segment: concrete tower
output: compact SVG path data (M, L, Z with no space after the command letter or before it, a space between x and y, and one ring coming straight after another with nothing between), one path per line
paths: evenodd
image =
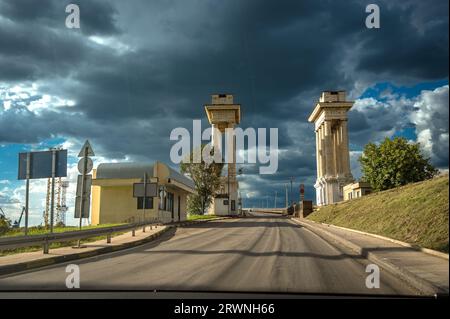
M346 101L346 95L345 91L324 91L309 118L308 121L315 123L316 141L317 179L315 185L317 206L332 204L343 200L343 186L353 182L353 177L351 173L350 164L348 140L347 115L348 110L353 106L354 101Z
M217 136L217 132L221 132L220 136L225 136L225 130L228 128L233 128L240 123L240 105L233 102L233 95L225 94L214 94L212 97L212 103L205 105L205 109L209 122L212 126L212 145L223 154L221 146L223 140ZM230 140L231 145L224 145L231 153L232 162L228 164L228 175L221 178L221 192L214 199L209 211L210 214L223 215L234 215L238 214L238 184L236 176L236 145L234 139Z

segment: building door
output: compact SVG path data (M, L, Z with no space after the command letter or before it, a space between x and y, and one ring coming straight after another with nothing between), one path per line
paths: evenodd
M182 197L178 196L178 221L181 221L181 198Z

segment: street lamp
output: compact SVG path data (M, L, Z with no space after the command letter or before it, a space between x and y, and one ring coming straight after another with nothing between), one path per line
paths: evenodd
M291 176L290 179L290 200L292 205L293 193L292 195L293 189L293 181L295 178Z
M241 194L239 189L238 207L239 205L239 214L242 214L242 199ZM241 168L238 169L238 174L239 176L242 175L243 171L243 169Z

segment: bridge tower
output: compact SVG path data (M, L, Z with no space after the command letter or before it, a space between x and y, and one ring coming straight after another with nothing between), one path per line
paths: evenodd
M215 150L219 150L222 154L222 136L224 136L227 128L233 128L240 123L240 104L233 103L233 95L227 94L213 94L211 104L204 105L209 122L212 126L212 144ZM227 172L227 176L223 176L221 180L221 193L215 197L209 211L210 214L223 215L238 215L238 184L236 176L236 145L234 137L229 143L233 143L230 145L225 145L227 151L232 153L228 156L232 159L230 163L226 163L228 168Z
M347 113L353 105L354 101L346 101L346 91L324 91L321 96L308 120L315 124L316 142L316 154L317 176L316 182L314 186L316 189L316 201L318 206L326 205L338 202L343 200L343 186L353 182L353 177L351 173L348 140Z

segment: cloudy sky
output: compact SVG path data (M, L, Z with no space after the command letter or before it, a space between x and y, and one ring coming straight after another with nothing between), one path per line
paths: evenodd
M284 188L290 176L294 176L294 192L300 183L305 183L307 198L314 198L315 164L315 139L313 126L306 120L323 90L346 90L355 104L349 115L349 127L352 168L355 177L361 176L356 160L367 141L377 142L387 136L403 136L422 144L423 151L437 167L448 170L448 45L448 0L435 0L431 3L420 0L376 1L380 8L381 29L365 28L366 6L374 1L344 0L340 1L204 0L141 0L119 1L81 0L0 0L0 205L11 218L16 219L24 202L24 181L17 181L17 152L46 149L60 144L69 150L69 217L73 214L73 193L75 186L77 154L85 139L89 139L96 153L95 163L114 161L161 161L171 164L169 154L173 142L169 140L170 131L178 126L192 130L192 119L202 119L203 128L208 127L202 104L209 103L211 93L233 93L242 110L241 128L279 128L279 168L275 175L259 175L256 167L244 166L244 174L240 177L245 206L273 205L276 191L278 195L278 207L283 204ZM31 184L31 224L41 224L45 200L46 180L33 180ZM80 6L80 29L65 28L66 7L71 2Z

